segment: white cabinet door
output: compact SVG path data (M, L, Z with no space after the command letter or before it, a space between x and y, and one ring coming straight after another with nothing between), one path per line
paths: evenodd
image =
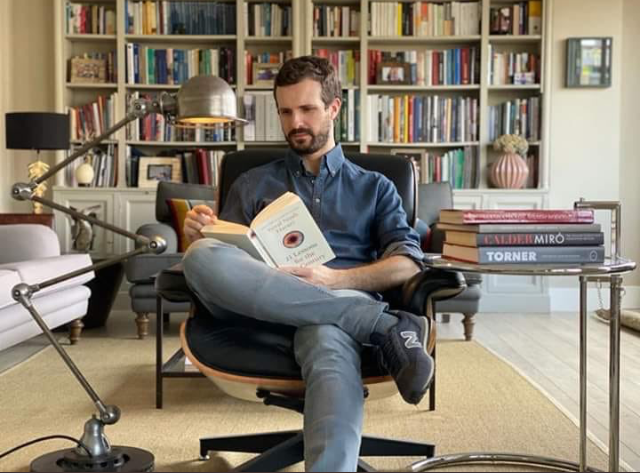
M66 190L53 190L53 200L61 205L74 208L78 211L87 210L91 207L96 207L90 212L95 214L98 220L113 223L115 214L114 195L112 191L73 189ZM63 252L73 252L72 217L56 210L55 215L56 228ZM98 255L108 255L114 252L115 238L113 232L103 229L93 224L93 232L94 238L91 253Z
M155 200L156 194L155 190L147 190L129 191L125 190L117 193L117 225L134 234L138 228L144 224L155 223ZM116 241L116 253L123 253L131 251L135 248L135 244L134 240L118 235Z

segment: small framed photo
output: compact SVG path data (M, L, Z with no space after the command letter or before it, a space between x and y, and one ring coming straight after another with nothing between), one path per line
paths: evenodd
M182 182L181 158L175 157L140 157L139 163L138 182L138 187L143 188L157 188L159 181Z
M281 66L281 63L253 63L253 84L259 86L265 86L272 87L274 83L275 78Z
M582 38L568 38L566 41L566 69L565 86L569 88L575 88L598 87L603 88L611 86L611 73L612 41L612 37L584 37Z
M410 84L410 64L401 62L382 62L377 65L377 74L376 81L378 85L403 85Z
M390 151L392 155L399 155L408 157L414 164L416 172L416 178L418 183L426 182L427 165L426 160L427 150L418 148L395 148Z

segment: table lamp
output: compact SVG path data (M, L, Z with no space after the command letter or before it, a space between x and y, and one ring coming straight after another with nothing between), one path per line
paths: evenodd
M49 170L49 165L41 160L39 154L41 150L69 150L69 120L67 114L36 112L17 112L6 114L6 149L21 149L36 150L37 159L28 166L29 176L31 180L37 179ZM44 196L46 189L46 183L42 182L34 191L40 197ZM42 203L34 202L34 213L41 214L43 209Z
M31 471L152 471L154 466L154 455L148 451L128 446L111 446L104 433L104 426L116 423L120 417L120 409L113 405L105 405L56 339L32 303L33 295L42 289L92 271L117 263L133 256L149 252L160 253L166 249L166 242L158 237L150 238L135 234L46 199L36 192L38 186L130 122L152 113L164 114L168 122L180 127L209 127L220 124L228 126L244 124L245 120L238 118L235 93L225 81L215 76L196 76L185 82L175 95L164 92L155 100L140 99L133 102L125 117L103 133L83 145L65 159L31 182L14 184L11 193L16 200L30 200L136 241L136 249L124 254L115 256L104 261L34 285L18 284L12 290L12 297L25 307L95 404L99 412L85 423L83 435L76 448L59 450L39 457L31 463ZM44 137L50 131L57 135L61 128L67 131L65 139L58 143L68 145L68 119L52 122L49 130L44 123L11 117L7 113L7 144L21 143L17 136L36 136L39 132ZM41 123L39 130L26 130L35 123Z

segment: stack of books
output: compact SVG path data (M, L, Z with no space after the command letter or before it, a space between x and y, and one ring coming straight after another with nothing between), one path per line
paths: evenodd
M561 265L574 264L600 263L604 262L604 237L599 224L594 223L594 212L590 209L579 209L575 210L441 210L438 228L445 231L444 257L467 262L492 265L507 264L557 264Z

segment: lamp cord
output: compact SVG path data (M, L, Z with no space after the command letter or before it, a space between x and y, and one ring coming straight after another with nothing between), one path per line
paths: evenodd
M93 456L85 444L78 440L72 437L65 435L51 435L34 439L23 444L17 446L0 454L0 459L1 459L21 449L36 443L53 439L63 439L72 441L85 450L90 457Z

